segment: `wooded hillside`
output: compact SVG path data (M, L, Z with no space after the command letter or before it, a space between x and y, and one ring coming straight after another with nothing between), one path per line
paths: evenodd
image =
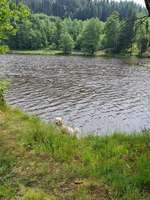
M142 12L146 12L146 9L142 8L141 6L131 1L118 2L107 0L24 0L24 1L30 8L34 13L44 13L48 15L63 17L68 17L80 19L85 20L83 19L88 19L93 17L97 17L101 20L104 21L108 18L107 17L111 15L113 11L117 11L123 18L126 17L130 17L134 15L136 13ZM20 0L15 0L16 2L20 2Z

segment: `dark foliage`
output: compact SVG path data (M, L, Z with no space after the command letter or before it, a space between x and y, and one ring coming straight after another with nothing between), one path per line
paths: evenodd
M87 19L94 17L98 17L100 20L104 21L108 18L107 17L111 15L113 11L117 11L120 15L122 18L129 17L138 12L146 12L146 10L140 6L135 3L131 1L118 2L107 0L78 0L24 0L25 3L30 7L34 14L35 13L44 13L48 15L63 17L68 17L80 19L84 20ZM14 1L18 2L21 0L15 0Z

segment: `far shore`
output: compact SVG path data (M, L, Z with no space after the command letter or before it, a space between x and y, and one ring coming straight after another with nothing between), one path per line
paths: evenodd
M128 58L132 57L143 58L150 58L150 52L147 53L142 55L143 56L140 56L137 54L136 53L130 54L129 53L127 54L124 53L120 54L106 53L106 52L102 50L103 51L98 51L93 55L87 55L82 52L78 51L74 51L70 54L66 54L66 55L60 50L53 50L42 49L38 50L11 50L7 53L10 54L27 55L41 55L58 56L76 56L93 57L105 57L112 58L110 57L123 58Z

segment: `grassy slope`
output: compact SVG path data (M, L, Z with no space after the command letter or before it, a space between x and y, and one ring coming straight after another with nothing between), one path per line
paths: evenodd
M79 140L63 134L53 125L45 124L35 117L28 116L18 110L4 107L0 109L0 200L12 199L31 200L48 200L52 199L69 200L104 200L108 199L121 200L146 200L150 199L150 131L145 131L141 134L132 135L116 134L109 136L98 136L94 137L90 136Z

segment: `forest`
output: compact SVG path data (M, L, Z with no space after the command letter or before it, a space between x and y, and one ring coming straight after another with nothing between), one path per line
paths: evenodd
M96 51L103 50L107 52L116 53L120 53L124 52L129 53L135 53L141 55L149 50L150 42L150 21L147 17L142 23L136 18L139 16L143 16L142 12L134 15L127 19L125 18L121 18L120 14L115 10L107 19L105 22L102 21L97 18L93 18L85 20L71 19L70 17L62 19L61 17L48 16L44 14L32 14L27 18L23 20L19 21L17 25L19 29L16 35L8 34L8 39L4 42L12 49L23 50L28 49L32 50L43 49L47 48L51 50L62 50L65 54L69 54L73 51L77 51L82 52L86 54L95 54Z
M122 18L129 17L136 13L143 12L147 13L146 12L146 10L132 1L128 1L118 2L110 0L23 0L25 4L29 6L33 13L44 13L50 16L57 16L62 18L69 17L73 19L78 19L85 20L94 17L96 17L103 21L107 21L105 20L111 15L114 10L118 12ZM15 0L17 3L21 1L19 0Z
M13 23L11 25L16 31L4 31L5 37L1 40L1 44L6 48L8 47L13 50L36 50L40 49L59 50L66 54L71 54L72 51L80 52L87 55L93 55L98 51L104 51L107 53L126 53L140 55L149 55L150 39L150 20L147 16L146 9L145 9L134 3L125 1L119 3L117 2L105 0L101 1L92 1L82 0L76 1L72 0L68 2L67 0L45 1L28 1L24 1L29 8L18 1L16 1L17 5L22 5L28 14L24 17L17 18L13 19ZM11 5L16 5L13 1L9 1Z

